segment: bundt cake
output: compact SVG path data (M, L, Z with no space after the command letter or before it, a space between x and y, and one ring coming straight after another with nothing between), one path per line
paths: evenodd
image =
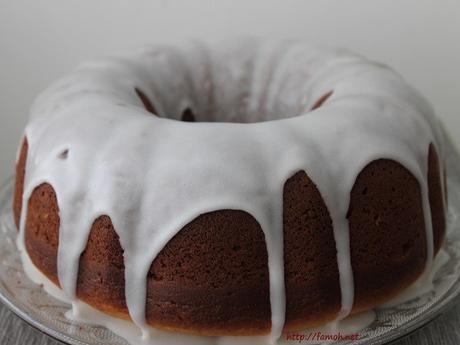
M134 323L147 334L150 328L206 336L229 336L269 335L274 342L285 332L316 326L373 308L395 296L428 271L444 239L446 199L442 135L429 103L394 71L345 50L313 47L300 42L276 42L251 39L212 45L194 42L176 46L158 46L125 56L108 57L84 65L43 93L34 103L17 161L14 215L19 230L18 245L29 261L72 301L81 301L102 312Z

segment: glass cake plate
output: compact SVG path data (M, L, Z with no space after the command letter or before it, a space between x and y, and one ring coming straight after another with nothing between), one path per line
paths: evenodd
M68 344L77 345L100 345L104 344L121 345L129 345L126 341L102 326L92 325L71 321L64 316L71 306L52 298L39 286L31 282L24 273L18 251L15 243L17 234L13 219L12 208L13 179L9 179L0 189L0 300L17 315L35 327L51 336ZM402 337L425 325L440 313L453 304L454 300L460 293L460 220L457 215L460 208L460 157L449 141L446 145L446 157L448 173L448 207L447 228L448 234L445 242L444 249L449 255L449 259L437 272L434 278L434 289L425 294L410 301L389 308L376 310L376 319L371 325L359 332L360 336L358 340L337 342L333 344L383 344Z

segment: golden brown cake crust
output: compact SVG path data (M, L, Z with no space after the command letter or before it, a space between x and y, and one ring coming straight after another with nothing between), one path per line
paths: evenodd
M25 246L32 261L53 283L59 285L57 263L57 257L59 241L59 224L60 226L59 212L56 195L53 188L48 184L42 184L35 189L29 200L28 207L28 211L25 228Z
M348 214L348 218L350 226L350 246L356 297L354 307L358 310L365 310L380 304L393 295L411 283L423 272L427 259L427 247L421 191L417 180L400 164L390 160L378 160L369 164L358 176L351 192L351 199Z
M149 99L141 89L135 88L135 91L138 96L142 102L144 106L145 109L149 112L155 115L159 114L158 113L156 109Z
M149 324L161 328L205 335L242 334L262 334L270 331L270 310L267 253L262 229L251 215L239 210L221 210L201 215L184 227L165 247L153 262L148 275L146 315ZM414 281L423 270L426 258L425 232L419 183L407 170L398 163L388 160L377 160L369 164L359 175L352 190L348 217L350 225L351 254L355 284L355 301L353 313L371 308L383 302ZM286 301L286 330L294 330L316 325L334 318L340 308L340 292L335 245L331 220L326 207L315 185L304 172L298 172L285 182L283 201ZM117 235L109 216L101 216L93 223L87 246L81 257L76 295L82 300L105 312L123 318L129 319L124 294L124 273L123 252ZM44 184L37 187L29 199L25 233L26 247L33 264L57 285L57 248L59 240L59 209L52 185ZM430 205L433 215L435 243L442 243L445 225L443 214L439 164L436 153L430 149L429 168ZM25 139L18 162L14 208L17 225L21 208L27 143Z
M306 325L317 325L333 319L340 310L341 301L339 277L332 223L326 206L319 192L314 184L304 171L297 173L285 182L283 197L283 221L286 299L286 321L285 330L297 330Z
M24 189L24 183L26 164L26 159L28 151L28 142L26 138L24 138L20 152L18 161L16 167L16 180L14 197L13 202L13 212L15 223L17 228L19 228L20 219L22 207L22 200Z

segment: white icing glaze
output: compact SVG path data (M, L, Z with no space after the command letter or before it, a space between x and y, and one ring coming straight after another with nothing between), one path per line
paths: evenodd
M267 245L272 317L271 341L275 342L281 335L285 314L282 214L282 195L284 182L297 171L304 170L316 185L324 200L333 223L337 252L342 300L341 319L348 315L353 305L354 298L347 215L351 189L359 172L371 161L382 158L392 159L404 165L418 180L422 191L428 254L427 270L432 266L433 240L427 188L427 156L429 144L434 144L441 158L443 150L442 138L430 105L397 74L390 69L343 50L315 48L298 42L283 43L252 40L242 40L210 47L195 43L180 47L158 46L129 56L107 58L84 65L43 93L32 106L30 121L25 132L29 145L21 220L19 245L22 250L28 198L40 183L49 182L55 189L60 211L60 232L58 256L58 275L63 291L74 302L79 259L85 247L92 223L101 215L110 215L124 251L127 304L131 318L143 331L145 339L152 332L145 322L146 276L152 261L170 239L185 225L201 214L220 209L244 210L254 216L263 229ZM136 86L145 93L162 117L153 116L144 109L135 91ZM221 121L188 123L176 121L187 107L191 108L199 121ZM329 91L334 93L321 108L309 111L318 99Z

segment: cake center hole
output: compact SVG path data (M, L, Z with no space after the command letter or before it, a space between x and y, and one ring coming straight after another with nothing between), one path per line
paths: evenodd
M195 111L188 107L181 111L177 116L172 111L170 116L165 116L159 113L152 102L143 91L135 87L135 91L145 109L154 115L161 117L165 117L186 122L223 122L246 123L250 123L267 121L298 116L305 113L305 111L299 113L295 115L290 114L288 110L284 115L281 110L278 114L274 112L269 116L260 113L247 111L247 114L243 111L236 112L235 110L230 110L228 117L222 109L220 109L214 113L209 114L209 108L206 116L198 111ZM310 111L316 110L325 104L332 95L334 91L329 91L316 100L310 108ZM235 108L242 108L244 111L244 106L240 104ZM305 109L305 105L298 107Z

